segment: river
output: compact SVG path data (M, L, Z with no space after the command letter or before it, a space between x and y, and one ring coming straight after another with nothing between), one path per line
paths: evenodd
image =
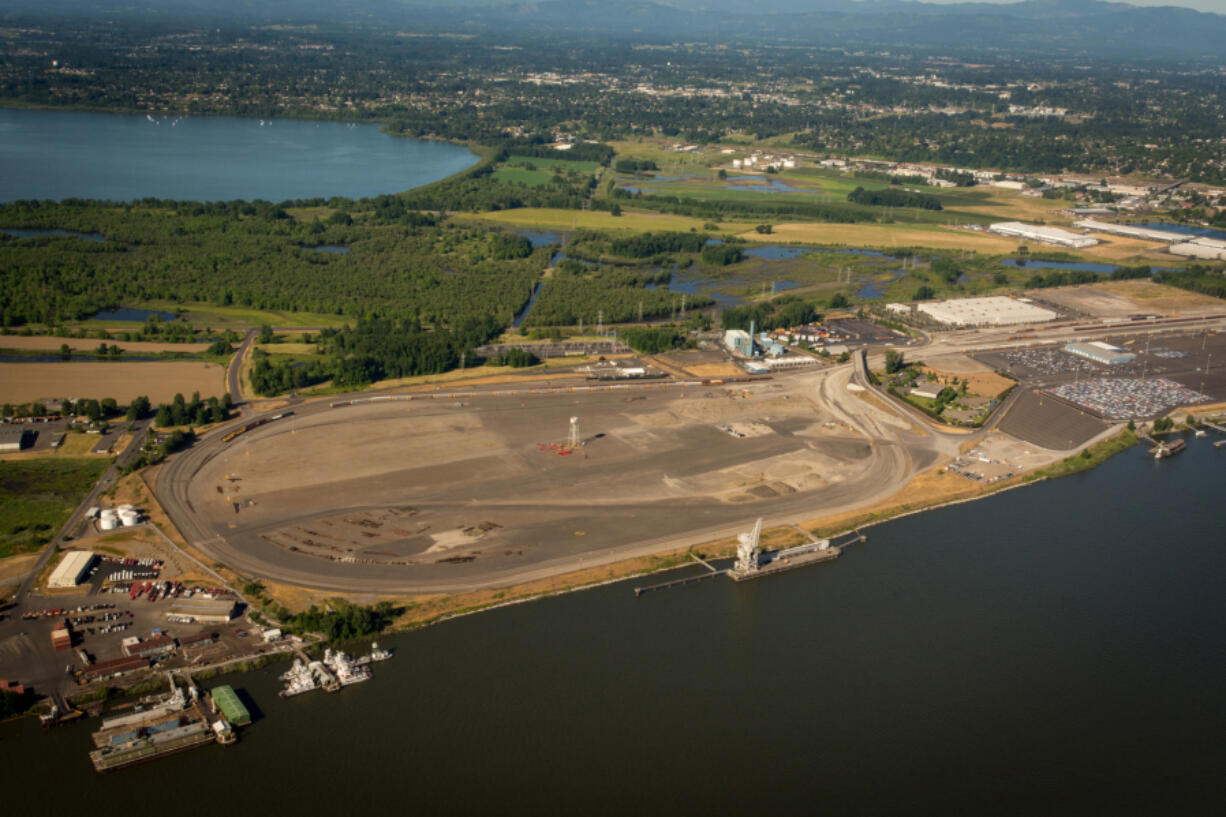
M370 682L342 692L278 699L277 667L223 679L248 693L262 713L234 747L213 746L100 777L87 760L89 724L43 732L32 720L0 725L0 751L10 809L128 815L153 805L186 816L235 809L253 813L616 814L1172 814L1215 813L1226 794L1226 706L1226 592L1220 492L1226 451L1192 439L1186 453L1155 463L1140 446L1089 472L872 527L867 541L835 562L740 585L722 579L634 598L632 581L475 615L383 640L397 651Z
M0 109L0 201L78 197L124 201L147 197L203 201L263 199L278 202L290 199L339 196L355 198L400 192L447 177L474 164L479 158L466 148L452 144L389 136L375 125L220 117L181 117Z

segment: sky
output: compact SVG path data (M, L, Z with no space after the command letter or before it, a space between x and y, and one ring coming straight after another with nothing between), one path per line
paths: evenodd
M1226 15L1226 0L1120 0L1138 6L1179 6ZM964 2L968 0L921 0L921 2L938 3ZM1016 0L976 0L980 2L1016 2Z

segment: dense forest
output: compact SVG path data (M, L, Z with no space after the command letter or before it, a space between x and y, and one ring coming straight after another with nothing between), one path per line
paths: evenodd
M264 203L217 205L149 201L134 206L68 200L62 203L17 202L0 208L0 224L29 228L55 227L105 235L103 243L58 236L24 240L0 235L0 319L6 327L32 323L52 325L86 318L101 308L155 301L342 315L356 319L369 314L410 316L428 325L446 325L468 317L494 315L507 324L526 301L549 257L545 249L523 255L522 243L510 244L496 232L447 224L403 225L403 213L373 201L335 202L347 218L320 222L311 217L296 219L286 213L297 208ZM346 255L310 251L318 243L348 246Z

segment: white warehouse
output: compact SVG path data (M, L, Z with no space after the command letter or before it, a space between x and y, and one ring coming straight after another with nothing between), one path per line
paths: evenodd
M1093 246L1099 243L1097 239L1058 228L1027 224L1020 222L1003 222L994 224L989 227L989 231L1005 236L1014 237L1078 249Z
M48 587L58 589L75 587L86 577L95 560L94 554L88 551L72 551L67 553L52 573L48 581Z
M917 307L918 311L927 315L942 324L958 326L1000 326L1051 321L1057 317L1057 312L1023 301L1001 296L958 299L939 302L921 302Z

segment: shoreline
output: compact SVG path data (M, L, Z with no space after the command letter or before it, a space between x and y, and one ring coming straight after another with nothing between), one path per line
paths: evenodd
M697 565L692 554L709 561L734 557L736 541L724 539L555 576L530 583L450 595L399 598L406 609L387 629L361 638L377 638L403 635L459 618L602 587ZM1032 484L1093 469L1142 441L1141 436L1125 429L1108 434L1082 450L1095 452L1088 458L1076 453L1041 469L991 486L956 486L980 490L969 496L947 494L913 505L903 500L918 479L945 473L942 467L916 476L898 493L879 504L878 510L865 509L828 516L789 525L774 526L762 532L766 552L793 544L779 539L805 531L816 537L824 525L835 524L839 533L827 534L830 539L842 533L864 529L925 512L968 503ZM200 668L203 677L258 670L285 657L281 652L237 656L215 665ZM110 685L112 695L125 695L150 680L142 677L129 684ZM272 587L264 590L271 603L258 608L249 604L249 612L264 616L264 609L281 603ZM310 589L293 586L297 591L311 593ZM334 593L323 593L323 597L339 597ZM604 574L584 578L595 571ZM1067 466L1053 473L1047 473L1060 466ZM225 572L241 577L223 566Z
M533 582L461 593L400 597L407 610L384 632L388 635L409 632L463 616L659 574L696 564L690 557L695 554L707 560L733 558L736 545L732 539L724 539L615 562L603 566L567 572ZM908 502L905 495L915 491L915 481L946 473L939 468L916 476L899 492L875 506L772 527L762 532L767 552L795 543L778 539L804 531L811 535L829 538L920 513L984 499L1006 491L1092 469L1139 443L1140 437L1124 429L1109 433L1083 450L1096 452L1087 459L1077 452L1040 469L990 486L954 484L953 490L917 503ZM296 590L326 598L344 595L294 586ZM278 605L277 590L266 585L266 594ZM972 495L963 495L970 488Z

